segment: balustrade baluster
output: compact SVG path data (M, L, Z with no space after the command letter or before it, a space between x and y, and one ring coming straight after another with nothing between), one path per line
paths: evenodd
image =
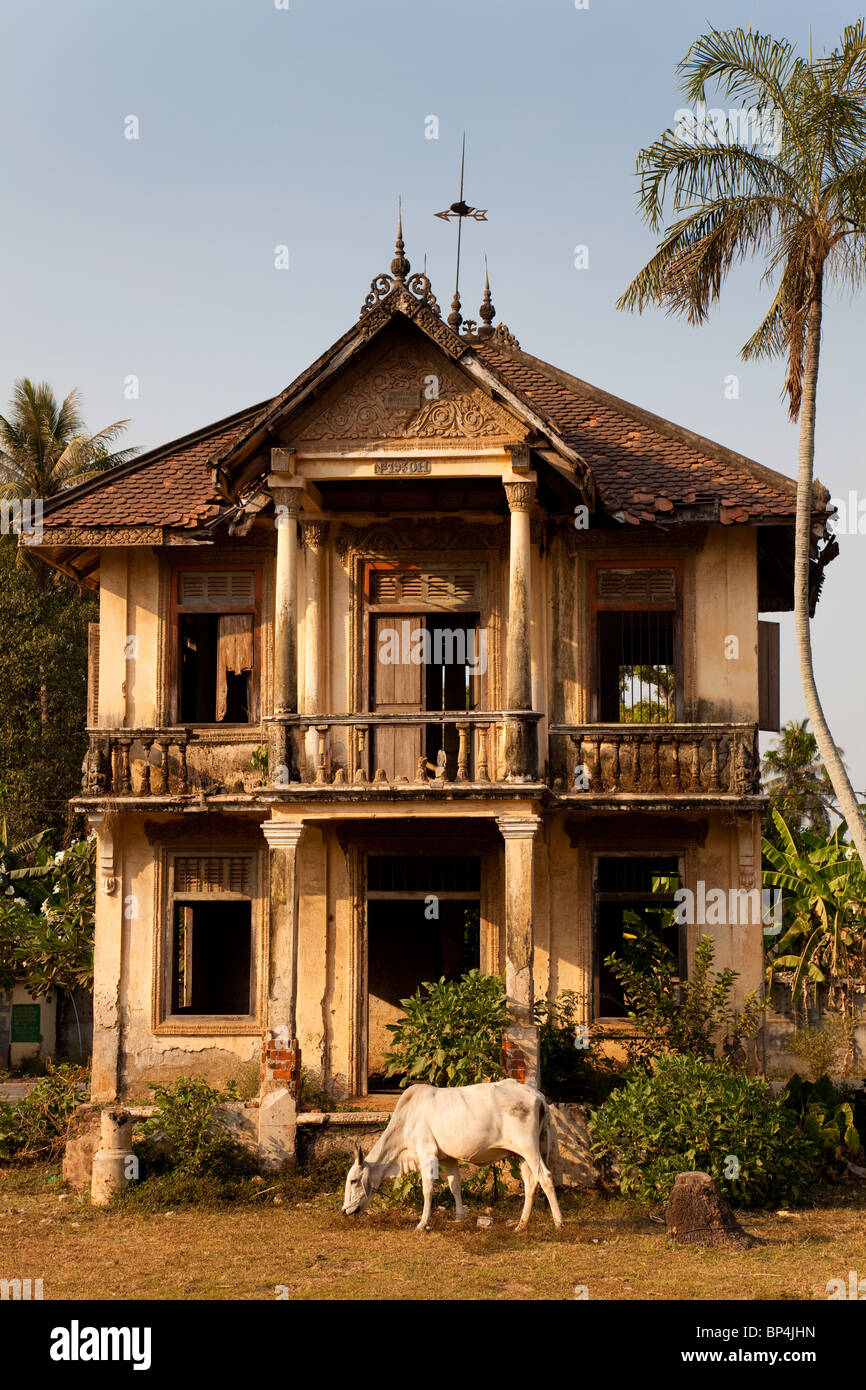
M314 781L318 784L324 784L326 781L325 768L325 741L329 726L325 725L316 725L316 729L318 736L318 749L317 768Z
M488 763L488 737L489 725L483 724L477 726L477 762L476 781L486 783L490 782Z
M717 734L711 735L712 747L710 770L709 790L712 792L721 790L721 785L719 777L719 747L721 736Z
M357 783L365 783L367 780L365 769L365 747L369 725L356 725L357 737L357 758L355 774L353 780Z
M130 749L133 741L131 737L123 737L119 740L120 756L120 795L130 795L132 791L130 763Z
M458 759L456 781L469 781L469 745L468 741L469 727L468 723L457 723L457 727L459 743L458 750Z

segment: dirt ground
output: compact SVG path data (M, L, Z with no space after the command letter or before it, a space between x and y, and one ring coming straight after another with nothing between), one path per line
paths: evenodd
M447 1208L436 1211L434 1231L416 1235L414 1210L386 1206L380 1198L357 1219L340 1214L341 1194L333 1191L309 1197L286 1188L244 1203L147 1211L128 1205L100 1211L63 1185L56 1166L0 1171L0 1278L43 1278L44 1298L269 1300L464 1299L526 1300L737 1299L749 1300L826 1299L828 1279L847 1278L851 1268L866 1274L866 1192L863 1185L827 1189L813 1208L738 1215L757 1244L743 1254L674 1248L645 1209L624 1200L585 1194L563 1197L564 1228L557 1233L539 1196L527 1232L513 1233L520 1201L505 1197L490 1208L492 1227L476 1226L484 1205L472 1205L470 1220L458 1226Z

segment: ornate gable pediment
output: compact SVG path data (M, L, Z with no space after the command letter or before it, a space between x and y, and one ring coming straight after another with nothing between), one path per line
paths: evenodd
M403 341L394 344L356 375L349 386L335 387L292 440L295 448L326 446L330 441L346 446L380 443L389 447L460 445L466 441L502 444L520 442L528 436L527 426L515 415L470 382L449 361L422 342Z

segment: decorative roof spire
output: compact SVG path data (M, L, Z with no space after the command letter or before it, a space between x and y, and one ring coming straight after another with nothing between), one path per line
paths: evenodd
M440 316L440 309L426 273L426 254L424 262L424 273L410 274L410 263L405 254L402 223L402 199L398 199L398 223L394 257L390 265L390 273L380 273L373 280L368 293L361 308L359 319L364 319L384 300L396 291L393 303L397 305L405 304L406 292L438 317Z
M482 325L478 330L478 339L485 340L491 338L494 333L492 322L495 316L495 307L492 302L489 281L489 275L486 255L485 258L485 285L482 303L479 310L479 316L482 321Z
M460 328L463 322L461 311L461 303L458 291L455 290L451 306L451 311L446 322L451 326L455 333L459 333Z
M410 263L404 253L404 244L402 232L402 202L401 197L398 201L398 227L395 248L395 256L391 263L390 269L395 282L401 284L405 282L411 268Z

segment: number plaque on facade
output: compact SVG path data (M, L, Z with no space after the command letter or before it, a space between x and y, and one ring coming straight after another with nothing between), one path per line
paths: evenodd
M430 460L414 459L378 460L374 462L374 470L375 474L398 475L406 475L429 474L431 470Z

